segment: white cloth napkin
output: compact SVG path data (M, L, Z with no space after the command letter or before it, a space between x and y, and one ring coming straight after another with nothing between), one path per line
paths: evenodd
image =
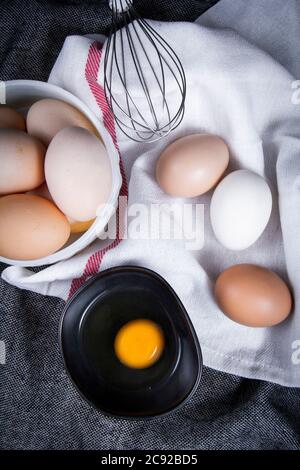
M130 264L141 265L157 271L173 286L183 302L193 322L201 344L205 366L242 376L267 380L289 386L300 386L300 191L300 147L299 106L293 103L293 67L281 50L280 63L268 54L277 52L273 41L288 43L283 31L292 19L279 11L280 0L270 0L265 2L240 0L234 2L223 0L198 21L208 25L181 23L152 23L159 33L166 37L181 58L186 72L188 89L185 118L180 127L167 139L151 145L139 145L127 140L117 130L115 135L126 174L123 193L129 192L129 205L134 203L171 202L170 198L161 191L154 179L155 164L163 148L178 137L197 132L205 132L219 135L228 142L231 153L231 169L249 168L266 177L271 183L274 199L274 208L270 222L262 237L250 249L240 252L232 252L225 249L217 242L212 232L209 219L210 193L195 200L205 205L205 243L203 249L196 252L186 251L184 241L144 240L125 240L104 251L102 242L98 241L77 256L36 273L17 267L8 267L2 274L3 279L20 288L66 299L89 275L112 266ZM288 320L276 327L255 329L239 325L226 318L217 307L212 292L215 278L225 267L242 262L255 263L273 269L292 284L295 301L295 310ZM94 39L72 36L67 39L54 67L49 80L81 98L114 133L111 120L101 101L103 77L103 59ZM245 27L239 34L227 28L238 24ZM264 41L261 25L264 21L268 26ZM242 37L247 35L258 45L253 45ZM247 12L247 3L253 4L253 10ZM297 13L296 1L289 0L291 4ZM299 15L296 27L299 35ZM258 13L256 22L254 3ZM263 50L265 42L268 53ZM179 205L186 201L178 200Z

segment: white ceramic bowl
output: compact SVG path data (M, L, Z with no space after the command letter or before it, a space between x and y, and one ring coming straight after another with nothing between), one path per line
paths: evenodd
M112 190L107 204L88 231L78 236L74 236L68 244L60 250L49 256L34 260L24 261L8 259L0 256L0 261L7 264L21 266L34 267L52 264L71 257L85 248L95 240L104 230L109 220L112 216L116 209L122 181L119 164L119 156L111 137L102 123L84 103L72 94L56 86L43 82L26 80L6 81L6 103L24 114L29 107L35 102L44 98L55 98L66 102L72 105L82 112L93 124L101 136L108 153L110 160L112 172Z

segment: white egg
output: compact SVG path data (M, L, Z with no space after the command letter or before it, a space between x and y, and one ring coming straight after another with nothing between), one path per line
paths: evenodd
M264 231L269 221L272 209L272 196L271 191L265 179L253 172L248 170L238 170L225 177L217 187L212 198L210 212L212 226L216 237L221 244L225 247L232 250L243 250L254 244Z

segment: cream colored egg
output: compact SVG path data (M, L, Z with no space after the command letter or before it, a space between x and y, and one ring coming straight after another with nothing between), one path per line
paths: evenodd
M47 146L48 146L57 133L63 129L68 127L75 126L84 128L97 135L98 134L92 123L76 108L65 102L54 99L45 99L35 102L28 111L27 120L27 129L29 134L34 136L37 138Z
M213 135L201 134L196 134L179 139L165 149L158 161L156 171L157 181L161 188L167 193L176 197L187 197L187 198L199 196L205 193L215 186L228 166L229 160L229 151L225 142L219 137Z
M2 197L0 200L0 256L14 260L35 260L52 254L62 248L67 241L70 235L70 226L65 216L49 201L38 196L23 194Z
M25 131L26 127L26 125L25 118L19 113L15 110L5 105L0 105L0 129L16 129L20 130Z
M111 191L112 183L112 178L110 161L106 150L103 144L92 134L88 130L77 127L71 127L63 130L58 133L51 143L46 154L45 165L45 172L47 185L55 203L64 214L78 222L83 222L91 220L95 218L103 206L108 200Z
M38 140L19 130L7 129L0 129L0 195L24 192L34 189L43 183L44 179L44 166L45 148Z

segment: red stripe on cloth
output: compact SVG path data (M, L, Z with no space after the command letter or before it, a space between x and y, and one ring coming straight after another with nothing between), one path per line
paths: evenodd
M85 77L92 93L102 113L104 125L108 131L118 152L120 160L120 169L122 177L122 185L120 193L121 196L128 196L128 187L124 167L118 145L115 124L113 115L108 105L103 87L98 82L98 77L102 54L102 49L98 43L94 42L90 47L85 70ZM117 210L117 237L110 245L103 249L98 251L91 255L84 269L81 278L73 279L69 293L69 298L83 285L87 278L98 273L103 259L106 253L118 246L122 239L119 232L120 225L119 216L119 207Z

